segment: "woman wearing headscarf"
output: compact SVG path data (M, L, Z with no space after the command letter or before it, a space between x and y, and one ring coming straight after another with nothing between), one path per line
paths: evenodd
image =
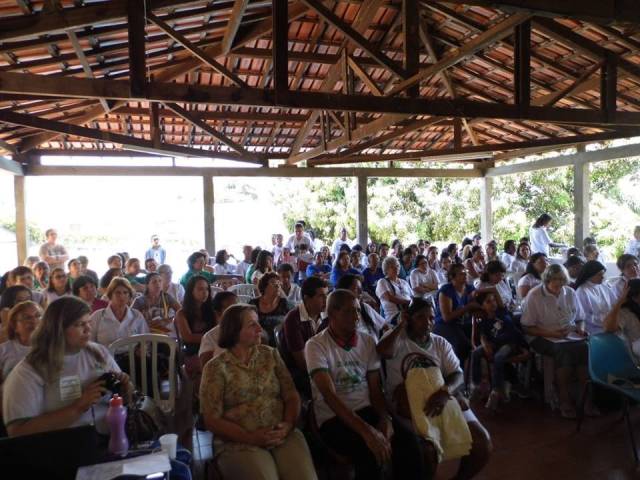
M603 282L606 269L599 261L591 260L585 263L578 276L575 283L577 307L577 318L584 321L586 331L590 334L595 334L603 332L603 321L606 316L612 309L616 301L616 296L614 291L608 285Z

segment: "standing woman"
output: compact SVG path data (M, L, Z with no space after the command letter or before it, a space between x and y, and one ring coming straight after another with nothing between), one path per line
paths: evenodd
M31 352L12 371L4 384L3 395L3 414L9 436L27 435L94 423L99 433L109 433L105 420L109 397L106 393L104 382L98 379L106 372L114 372L124 387L124 399L128 398L130 388L128 376L123 374L107 349L90 341L91 328L90 309L84 301L73 297L63 297L51 303L47 309L39 326L33 335Z
M51 303L55 300L62 297L71 295L72 291L71 287L68 281L67 275L62 267L56 267L51 272L49 284L47 288L43 293L46 299L46 303L47 305Z
M200 377L202 371L198 356L201 341L204 334L215 325L215 317L211 300L211 293L208 280L204 277L196 275L190 278L186 287L184 301L181 309L176 313L175 322L178 336L182 343L186 373L194 383L194 393L198 392Z
M565 244L554 243L548 234L547 230L553 218L547 213L542 213L529 230L529 234L531 245L531 249L532 253L543 253L548 257L550 253L549 247L565 247Z

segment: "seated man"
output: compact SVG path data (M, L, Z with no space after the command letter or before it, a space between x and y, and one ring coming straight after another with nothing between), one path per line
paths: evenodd
M304 353L306 342L320 330L321 314L325 310L328 291L327 282L317 277L310 277L303 282L301 289L302 302L287 314L284 321L284 331L283 342L281 347L283 359L289 368L299 393L307 398L311 398L311 390Z
M391 418L386 408L381 386L380 365L373 337L358 331L359 303L351 291L337 289L328 296L327 307L329 326L308 341L305 350L305 358L312 385L315 418L322 438L336 452L349 457L355 468L355 480L382 479L384 466L390 461L392 451L390 442L393 432Z
M404 358L415 353L426 355L441 371L445 385L428 399L425 410L427 416L434 417L441 414L446 403L463 383L463 373L458 359L449 343L445 338L431 333L434 325L434 315L431 301L420 298L415 298L406 312L402 313L400 323L392 330L387 332L377 346L377 351L386 361L386 380L385 391L394 411L394 452L399 452L394 461L396 478L409 479L417 479L434 478L438 463L436 451L433 444L415 434L408 408L402 369ZM492 447L488 432L484 429L466 403L462 400L461 407L472 437L472 447L470 453L461 459L458 471L454 478L458 480L473 478L487 463Z

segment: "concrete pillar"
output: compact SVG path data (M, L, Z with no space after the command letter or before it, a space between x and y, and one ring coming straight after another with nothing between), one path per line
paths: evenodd
M493 179L492 177L483 177L481 181L480 196L480 232L484 243L485 243L493 239L493 220L492 201Z
M27 256L27 248L28 244L27 237L26 214L25 199L25 176L14 176L14 187L15 209L16 239L18 264L22 265Z
M573 165L574 173L574 245L581 249L584 238L590 235L590 172L588 163L578 161Z
M203 191L204 233L205 247L211 256L215 256L215 229L214 206L214 192L213 179L212 175L203 175Z
M368 239L368 209L367 186L367 176L357 176L357 239L359 244L364 247L366 246Z

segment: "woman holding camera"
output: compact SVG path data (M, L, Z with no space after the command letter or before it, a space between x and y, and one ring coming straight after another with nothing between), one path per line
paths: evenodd
M114 372L114 376L121 382L123 396L127 399L129 392L128 376L122 373L106 347L90 342L91 331L90 308L84 301L74 297L63 297L52 302L47 309L38 328L32 336L32 351L12 371L4 383L3 394L3 414L9 436L18 436L95 423L98 432L107 434L105 419L108 397L105 382L99 378L107 372Z

